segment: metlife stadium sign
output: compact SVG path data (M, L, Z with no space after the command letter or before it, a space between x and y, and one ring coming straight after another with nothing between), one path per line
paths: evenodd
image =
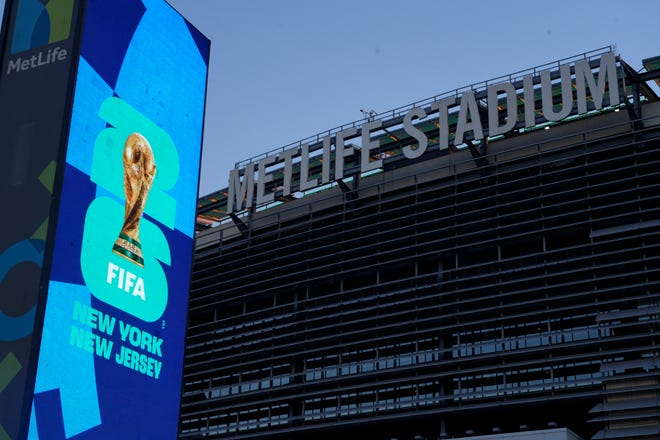
M574 114L582 114L608 106L620 105L617 61L614 52L602 53L596 65L586 59L558 66L558 70L545 70L528 75L511 82L501 82L479 89L464 90L460 95L451 95L433 102L427 107L415 106L404 114L400 123L404 131L415 143L401 147L405 159L417 159L428 152L433 137L436 152L459 146L465 142L479 142L485 139L505 135L516 128L531 128L540 123L558 122ZM231 169L228 187L227 212L230 213L273 202L279 190L283 196L288 196L293 188L303 191L343 179L346 173L346 164L355 157L362 174L382 168L383 160L375 151L381 147L379 141L387 131L383 120L370 118L364 124L348 128L325 136L320 145L303 144L283 151L276 155L268 155L240 169ZM423 132L418 126L431 120L437 128L430 132ZM321 164L321 172L311 176L312 162ZM274 185L275 175L281 175L281 185Z
M61 439L175 438L177 432L185 333L209 50L209 42L163 0L124 0L52 1L19 0L12 3L13 21L33 26L28 38L16 31L6 37L0 84L25 83L27 87L39 78L64 93L59 111L34 95L31 105L48 108L52 113L42 118L61 128L48 154L47 173L34 171L3 183L3 203L21 200L30 192L18 190L24 179L51 189L55 203L50 213L51 221L30 236L28 227L20 244L0 247L0 261L7 261L7 272L17 283L41 270L33 289L33 309L21 323L12 318L2 323L3 337L23 344L25 357L11 345L0 345L3 371L27 371L22 384L11 397L26 401L10 416L3 411L11 405L0 390L2 438ZM16 316L30 304L14 306L11 292L2 288L0 308ZM15 152L5 159L11 163L22 159L29 169L34 155L20 156L24 142L13 142ZM69 63L71 67L58 84L42 76ZM38 131L28 121L16 136L29 141Z

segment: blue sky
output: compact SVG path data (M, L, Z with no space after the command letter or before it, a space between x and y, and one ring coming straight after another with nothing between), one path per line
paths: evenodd
M610 45L616 45L616 53L639 71L642 58L660 55L660 2L653 0L626 2L610 0L554 0L549 2L465 0L456 3L443 0L331 0L167 0L212 41L200 190L201 195L226 187L229 171L235 163L361 118L360 108L382 112L461 87Z
M228 173L235 163L361 118L360 108L382 112L460 87L568 57L605 46L615 45L617 53L636 69L641 69L641 59L660 54L660 2L653 0L626 2L608 0L554 1L550 2L465 0L458 2L435 0L400 1L388 0L167 0L212 41L212 48L200 188L201 195L227 186Z

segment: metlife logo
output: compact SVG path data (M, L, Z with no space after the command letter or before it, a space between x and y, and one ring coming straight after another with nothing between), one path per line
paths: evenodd
M57 62L65 61L68 56L68 51L58 46L47 50L42 50L30 55L17 57L9 60L6 72L8 76L14 73L25 71L40 67Z
M67 40L70 36L74 4L71 0L18 0L14 30L11 42L11 55L21 53L21 55L10 58L6 67L6 75L27 71L58 62L68 60L69 51L59 46L51 47L47 49L42 47Z

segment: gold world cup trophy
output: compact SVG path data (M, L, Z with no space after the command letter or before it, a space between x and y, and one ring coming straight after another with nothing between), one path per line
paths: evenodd
M126 198L124 222L119 235L113 246L113 252L125 258L143 268L144 262L141 245L139 239L139 224L156 171L156 166L153 153L149 142L141 135L133 132L126 140L123 152L124 180L124 190Z

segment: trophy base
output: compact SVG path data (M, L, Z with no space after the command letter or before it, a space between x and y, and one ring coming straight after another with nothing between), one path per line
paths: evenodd
M114 243L112 251L115 253L141 267L144 267L144 261L140 243L124 234L120 234L118 239Z

